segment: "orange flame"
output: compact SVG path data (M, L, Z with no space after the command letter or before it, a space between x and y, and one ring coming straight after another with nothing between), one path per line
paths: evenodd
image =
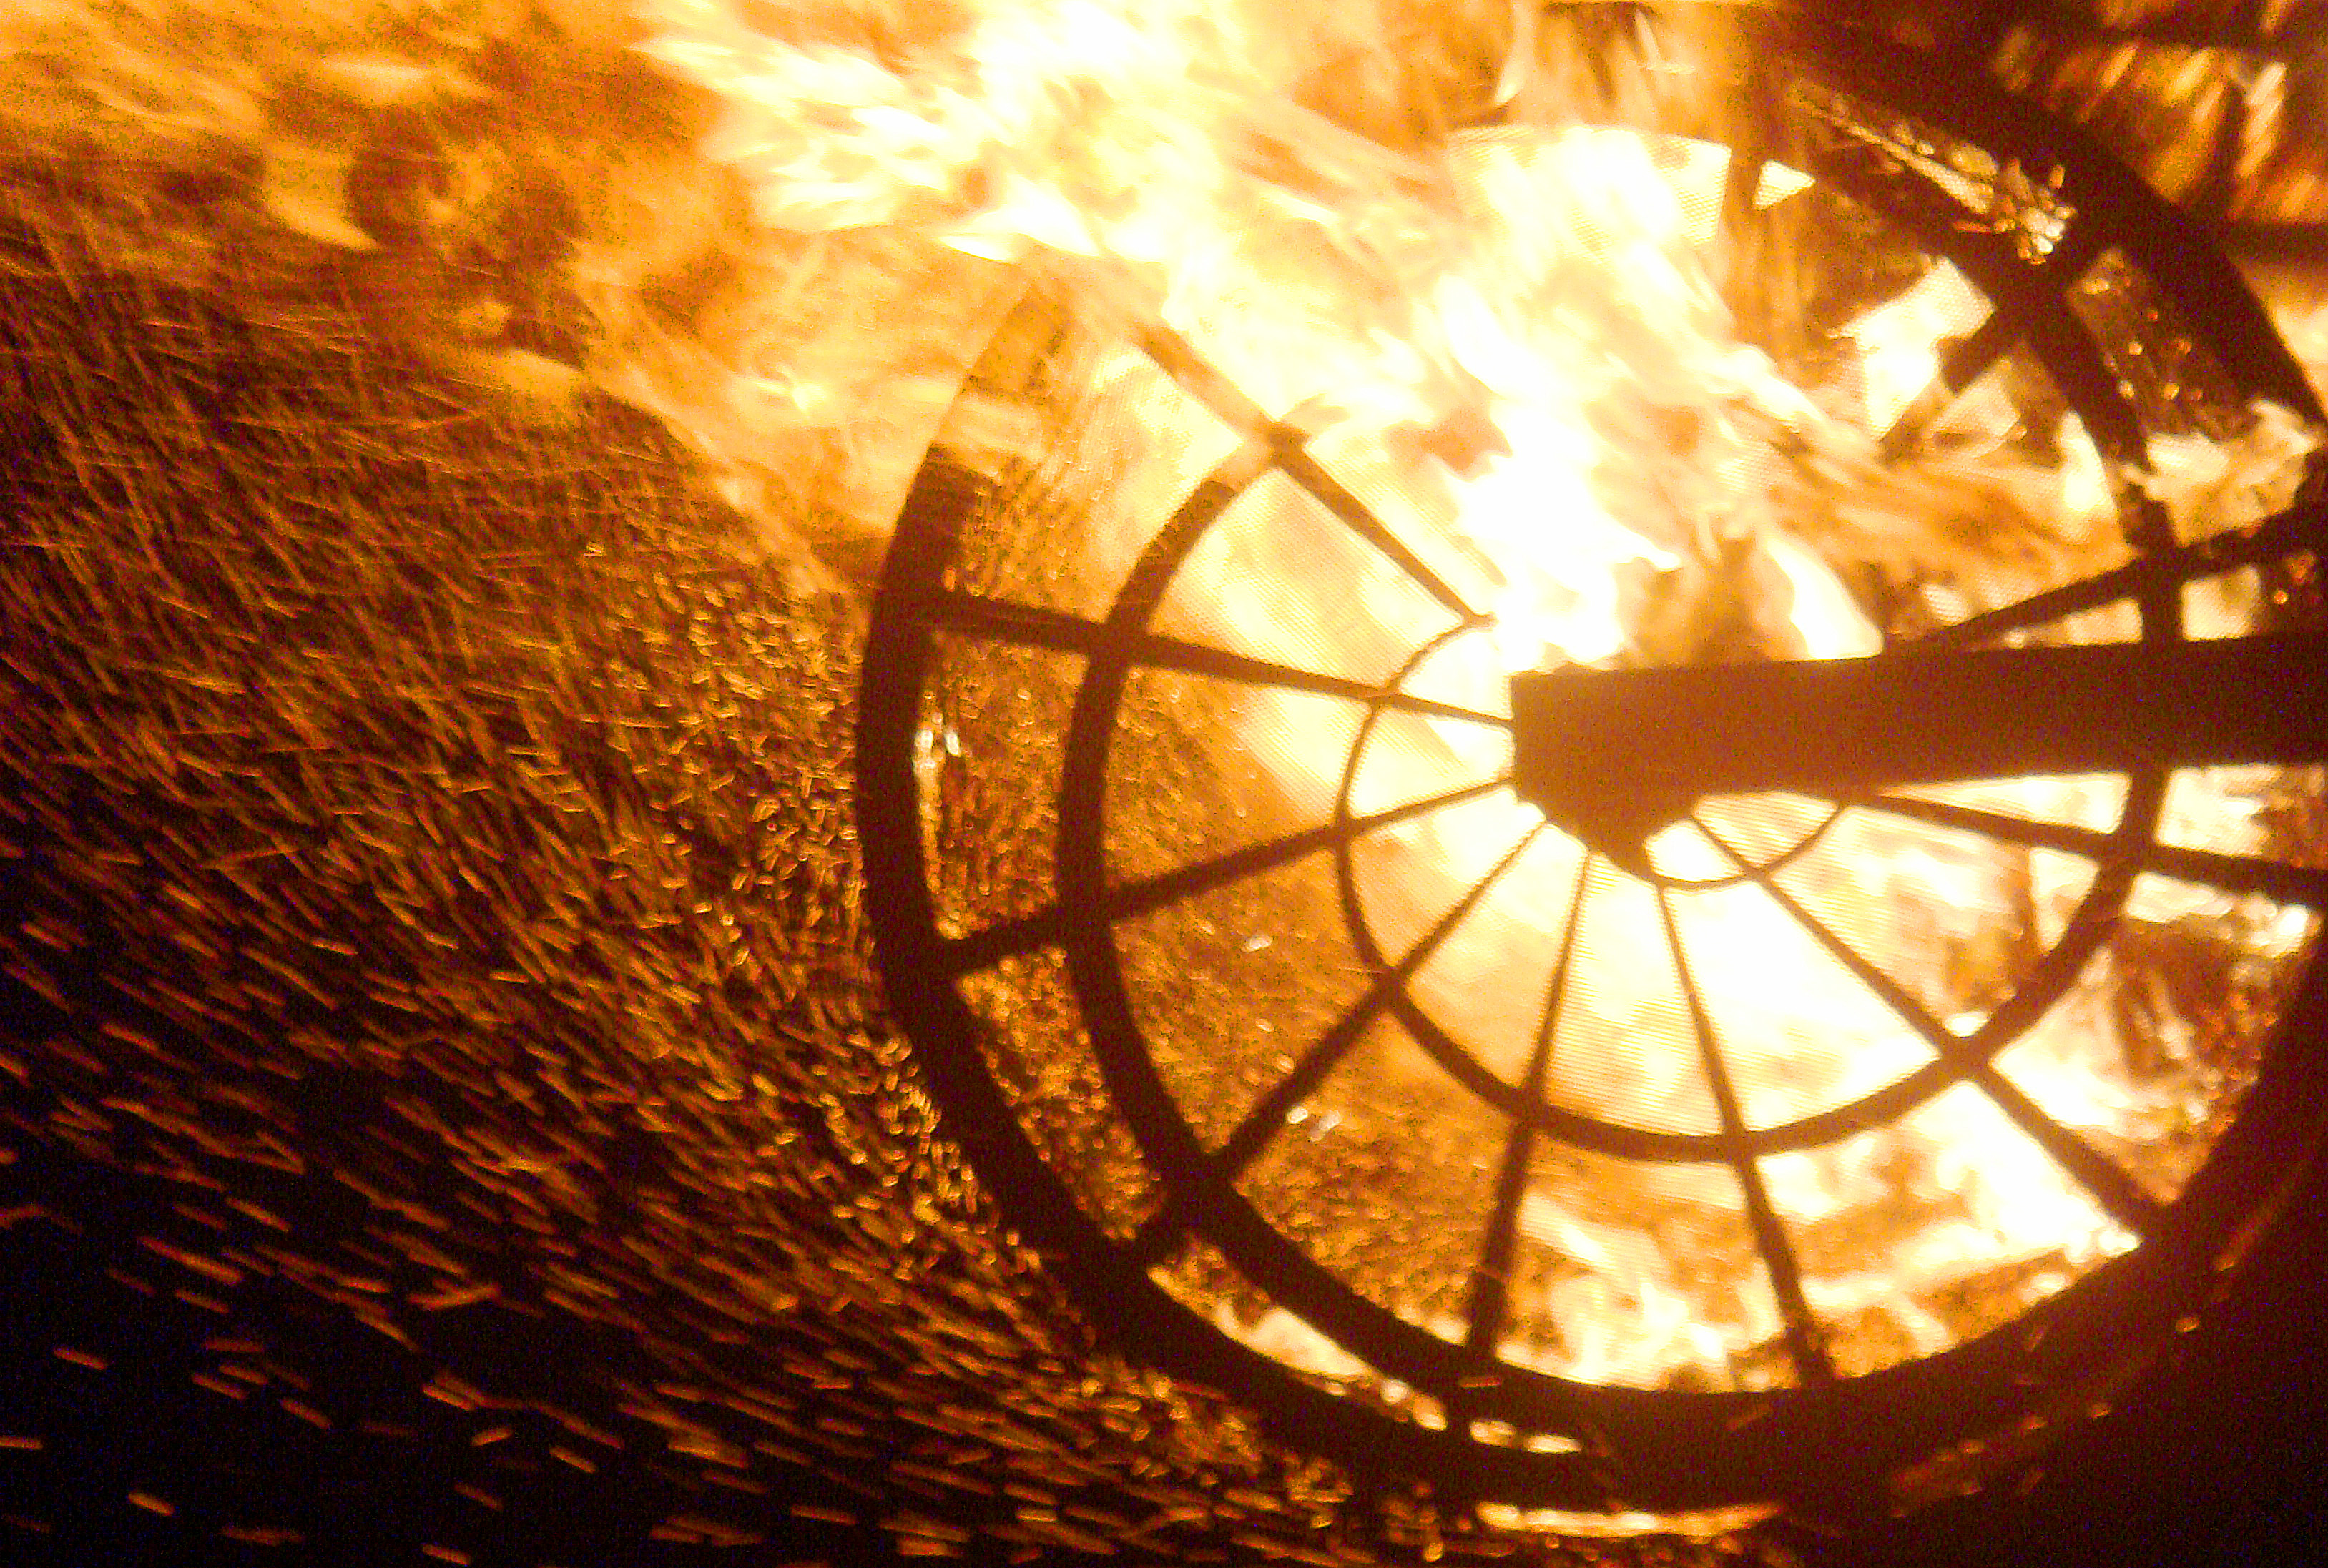
M1623 130L1515 127L1457 134L1423 151L1387 149L1294 102L1298 48L1256 16L1196 0L1069 0L967 7L961 25L896 61L765 35L718 0L662 0L652 57L720 95L728 112L704 150L744 180L759 222L777 230L909 230L972 257L1076 271L1089 297L1170 323L1273 417L1300 417L1335 446L1413 453L1372 469L1415 531L1414 546L1497 621L1493 634L1450 640L1410 683L1475 708L1501 705L1506 673L1551 661L1686 661L1718 634L1768 658L1836 658L1876 652L1883 639L1847 579L1929 523L1917 481L1884 469L1876 439L1936 378L1942 340L1981 303L1947 263L1845 328L1853 386L1807 392L1738 334L1716 284L1725 148ZM1791 1223L1898 1209L1886 1250L1806 1279L1813 1309L1838 1319L1878 1317L1913 1354L1952 1341L1929 1305L1936 1293L2006 1265L2080 1269L2133 1240L1985 1098L1960 1085L1889 1128L1764 1164L1774 1204ZM1740 807L1728 821L1826 837L1804 895L1839 923L1920 956L1933 1006L1966 1012L2007 940L2050 940L2091 882L2091 868L1961 844L1940 833L1780 801ZM1762 1125L1852 1099L1927 1060L1929 1047L1748 883L1691 895L1685 930L1700 987L1725 1000L1723 1048ZM1571 1326L1561 1345L1506 1351L1570 1377L1653 1386L1685 1372L1721 1380L1779 1326L1766 1296L1715 1307L1704 1277L1655 1230L1599 1218L1540 1190L1522 1208L1521 1228L1565 1269L1535 1286L1543 1313ZM1706 1130L1713 1115L1649 884L1606 867L1595 873L1596 939L1579 949L1575 1035L1554 1059L1547 1097L1620 1122ZM1428 638L1403 578L1344 540L1310 552L1299 603L1237 553L1235 531L1298 526L1253 499L1197 555L1205 631L1259 658L1377 667ZM1554 950L1583 849L1554 835L1524 877L1503 883L1416 980L1417 994L1509 1082L1529 1050L1535 1003L1507 982L1517 956ZM1991 500L2023 505L2060 559L2092 560L2116 516L2104 464L2070 418L2055 467L2015 470L1995 456L2019 415L2004 394L1978 387L1949 415ZM2138 1137L2158 1103L2107 1063L2107 973L2096 971L2019 1052L2025 1087L2075 1125ZM2148 481L2186 534L2260 515L2318 435L2267 411L2244 447L2167 443ZM1384 834L1403 905L1443 910L1536 818L1507 794ZM1505 740L1481 726L1432 720L1389 733L1367 753L1355 807L1386 807L1492 773ZM1329 806L1342 761L1295 731L1295 706L1258 695L1235 742L1267 764L1300 810ZM2106 779L2026 779L1957 792L1957 798L2034 818L2108 827L2123 791ZM1246 1326L1222 1306L1222 1325L1298 1367L1350 1377L1354 1364L1282 1311ZM1720 1167L1638 1171L1641 1203L1740 1209ZM1676 826L1649 846L1664 876L1718 880L1735 869L1704 838ZM2238 813L2229 786L2198 785L2177 807L2214 832ZM1769 165L1756 199L1763 208L1798 199L1808 177ZM1117 567L1141 541L1094 529L1094 557ZM2290 954L2310 933L2301 919L2257 938L2263 954ZM1497 97L1525 94L1525 38L1502 66ZM1417 451L1413 434L1467 425L1488 437ZM2136 910L2155 922L2220 904L2173 910L2146 883ZM1817 483L1774 455L1781 445L1816 454ZM2234 602L2200 629L2244 624ZM1930 486L1960 474L1932 459Z

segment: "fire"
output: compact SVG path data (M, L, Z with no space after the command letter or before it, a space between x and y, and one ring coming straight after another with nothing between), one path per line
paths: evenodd
M1926 567L1922 614L1942 621L2123 559L2111 474L2073 415L2060 419L2047 455L2014 444L2026 415L2000 378L1970 387L1918 452L1887 455L1882 439L1937 379L1946 341L1981 315L1979 293L1944 261L1848 322L1815 384L1745 340L1724 297L1726 148L1700 139L1544 122L1390 146L1300 103L1318 88L1258 11L1168 1L975 6L894 56L774 36L712 0L665 0L648 53L725 104L705 153L742 177L758 222L774 230L900 229L970 257L1065 278L1094 312L1171 328L1273 420L1297 426L1493 627L1464 632L1375 554L1305 515L1289 487L1259 487L1210 533L1173 589L1170 628L1263 659L1378 675L1445 632L1407 686L1475 710L1501 712L1507 673L1546 664L1843 658L1879 651L1890 630L1866 595L1870 571ZM1676 960L1713 1011L1749 1123L1766 1127L1845 1104L1929 1062L1933 1047L1730 854L1777 864L1785 897L1878 956L1915 1004L1959 1034L1976 1030L2093 885L2092 863L1875 813L1777 798L1712 802L1647 845L1677 910L1668 937L1659 887L1548 833L1415 975L1416 999L1506 1084L1522 1078L1579 878L1589 894L1545 1100L1630 1127L1704 1134L1717 1125ZM1846 1372L1940 1350L2134 1244L2088 1190L1972 1086L1958 1084L1884 1127L1762 1162L1772 1205L1801 1237L1808 1304L1843 1332ZM1741 1233L1744 1199L1726 1167L1579 1157L1526 1195L1517 1223L1538 1264L1516 1283L1510 1358L1589 1381L1757 1386L1793 1377L1768 1354L1781 1318L1759 1263L1714 1268L1686 1240ZM2055 1118L2113 1148L2190 1147L2205 1069L2186 1041L2144 1072L2125 1059L2126 993L2154 985L2107 951L1999 1067ZM1365 895L1394 950L1477 885L1539 819L1507 792L1385 830L1365 848ZM2164 442L2142 478L2188 538L2279 506L2318 434L2266 408L2243 437ZM1495 774L1509 743L1493 726L1432 717L1379 725L1352 786L1351 809L1377 810ZM2309 919L2145 876L2126 907L2141 932L2209 926L2242 975L2278 975L2313 935ZM1294 814L1314 823L1334 806L1346 746L1305 730L1310 702L1260 694L1225 742L1262 761ZM1922 793L2022 819L2107 832L2126 797L2122 779L2029 779ZM2279 779L2178 776L2167 832L2235 853L2264 845L2256 804ZM1216 1303L1222 1327L1317 1375L1362 1382L1365 1369L1279 1307L1253 1323ZM1356 1098L1407 1096L1439 1069L1394 1040ZM1121 575L1146 533L1096 518L1087 543L1094 576ZM2194 636L2247 630L2257 606L2232 594L2194 602ZM1771 212L1810 199L1809 177L1767 165L1752 201ZM1501 38L1497 91L1524 94L1531 43ZM1189 476L1161 463L1141 526L1171 513ZM1159 451L1209 440L1159 408L1148 433ZM1442 1303L1417 1319L1449 1339L1464 1332ZM2166 1197L2180 1168L2136 1164ZM1008 445L1004 410L976 438ZM2126 636L2104 616L2079 635Z

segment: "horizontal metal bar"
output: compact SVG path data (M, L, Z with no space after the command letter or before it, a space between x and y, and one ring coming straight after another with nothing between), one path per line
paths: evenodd
M2282 635L2220 640L1936 651L1908 649L1860 659L1602 671L1576 666L1513 677L1516 791L1562 821L1676 811L1704 795L1774 790L1830 796L1863 794L1890 785L2229 763L2328 761L2328 638Z

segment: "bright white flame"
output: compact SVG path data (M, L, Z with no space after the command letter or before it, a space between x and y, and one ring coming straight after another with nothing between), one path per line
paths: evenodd
M860 51L770 39L718 0L661 0L651 54L728 106L706 150L741 179L770 231L910 231L963 257L1070 269L1094 310L1168 322L1269 414L1390 451L1437 429L1491 429L1502 442L1443 443L1393 477L1411 500L1415 547L1497 618L1493 633L1455 639L1414 681L1467 706L1495 708L1507 672L1554 661L1682 663L1704 657L1844 658L1875 652L1882 639L1839 568L1923 558L1941 545L2007 583L2107 563L2111 478L2072 417L2051 467L2000 456L2020 414L2002 386L1976 386L1950 410L1947 433L1980 471L1928 453L1906 474L1884 467L1873 439L1912 408L1939 374L1943 338L1980 320L1985 302L1946 264L1845 328L1856 387L1809 397L1736 334L1715 281L1728 154L1711 144L1604 130L1507 127L1456 134L1432 153L1394 152L1296 105L1289 89L1303 73L1287 22L1194 0L991 0L896 65ZM1930 1297L2003 1265L2081 1266L2128 1243L2064 1173L1967 1088L1843 1148L1764 1162L1781 1214L1806 1226L1912 1200L1925 1217L1861 1269L1813 1271L1805 1288L1820 1312L1883 1316L1918 1353L1948 1341ZM1723 1047L1758 1119L1844 1101L1912 1067L1929 1050L1750 889L1693 904L1701 983L1727 998ZM1324 648L1385 669L1430 635L1412 583L1291 497L1254 493L1208 534L1183 574L1191 624L1256 657L1313 664ZM1531 1307L1574 1327L1560 1348L1512 1351L1572 1376L1653 1385L1688 1369L1717 1382L1779 1327L1767 1298L1716 1303L1680 1245L1535 1191L1521 1209L1525 1234L1565 1263ZM2050 941L2091 877L2039 858L1971 853L1854 817L1829 828L1815 893L1844 929L1894 936L1981 978L2017 921ZM1572 1005L1583 1047L1555 1060L1549 1093L1616 1119L1672 1127L1712 1114L1647 885L1610 874L1601 942ZM1580 852L1569 844L1540 886L1492 900L1416 982L1419 994L1513 1078L1533 1022L1509 980L1515 956L1552 947ZM2267 509L2315 433L2268 418L2241 451L2161 443L2147 481L2186 532ZM1535 817L1506 795L1380 835L1404 904L1443 910ZM1373 748L1352 803L1363 812L1480 778L1503 763L1494 730L1432 720ZM1300 728L1294 698L1250 700L1241 741L1312 819L1332 802L1344 751ZM1091 523L1094 575L1119 571L1179 498L1156 483ZM1351 1359L1281 1310L1248 1327L1223 1310L1221 1327L1319 1376L1353 1376ZM2106 1125L2126 1125L2125 1097L2073 1050L2036 1070L2047 1095ZM1686 1169L1641 1174L1640 1201L1741 1212L1741 1196ZM1992 807L2108 826L2071 783L2001 785ZM1679 828L1650 846L1666 875L1721 876L1728 861ZM1939 494L1980 529L2024 533L2010 552L1932 537ZM1809 188L1801 173L1766 164L1756 204L1770 208ZM1528 14L1496 96L1522 95L1535 20ZM764 395L805 411L820 389L795 378ZM1008 410L993 411L973 441L1009 444ZM1980 987L1936 973L1937 1006Z
M1869 429L1886 431L1940 374L1939 341L1946 336L1958 334L1987 314L1985 301L1953 265L1943 259L1901 294L1857 319L1845 331L1860 350L1864 386L1864 411ZM2000 412L2007 426L2016 415L2008 405Z

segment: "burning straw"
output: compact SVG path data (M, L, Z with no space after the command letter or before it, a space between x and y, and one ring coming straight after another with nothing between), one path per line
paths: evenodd
M375 1394L304 1355L297 1322L312 1300L370 1326L460 1423L446 1449L510 1442L565 1470L655 1455L671 1540L881 1533L912 1551L1107 1544L1432 1555L1457 1520L1404 1502L1345 1507L1350 1479L1269 1449L1230 1406L1095 1357L940 1143L874 998L841 802L854 610L897 502L940 423L996 465L1037 451L1042 412L956 399L965 369L1033 277L1103 327L1161 319L1200 333L1271 415L1350 424L1392 455L1386 474L1497 547L1497 489L1590 501L1599 578L1556 560L1497 574L1541 624L1518 657L1694 654L1726 635L1779 653L1852 652L1876 630L1835 561L1941 576L2000 600L2085 559L2103 512L2075 458L2023 464L1932 454L1904 477L1846 431L1876 382L1804 390L1724 336L1670 170L1570 126L1606 117L1722 141L1723 87L1745 74L1719 24L1636 33L1613 6L1530 19L1505 5L1109 6L1105 5L239 7L19 5L0 27L13 516L5 580L12 983L42 1020L39 1047L7 1059L24 1162L80 1162L160 1183L146 1252L101 1255L144 1286L156 1257L233 1329L190 1375L201 1389L271 1377L324 1424L366 1420ZM2160 466L2162 496L2192 519L2263 504L2310 434L2269 422ZM1545 1283L1647 1318L1679 1290L1584 1215L1534 1220L1581 1269ZM1603 290L1663 279L1692 331L1643 339L1638 298L1550 342L1526 307L1582 275ZM2240 1000L2168 912L2136 1009L2156 1022ZM561 1394L443 1327L466 1311L605 1357ZM1666 270L1615 276L1556 227L1514 263L1509 187L1534 188ZM1680 1334L1614 1377L1730 1376L1736 1343ZM1940 1330L1844 1279L1835 1300L1912 1350ZM1686 563L1694 584L1652 612L1618 578ZM1620 476L1594 455L1546 471L1582 439L1662 456ZM1871 1159L1804 1198L1842 1215L1876 1173ZM1773 491L1747 483L1745 459L1783 446L1798 458ZM2046 893L2007 877L1981 895L2035 918ZM1977 994L1999 961L1975 950L1948 984ZM1497 107L1525 135L1450 136ZM1280 767L1275 785L1298 807L1319 780Z

